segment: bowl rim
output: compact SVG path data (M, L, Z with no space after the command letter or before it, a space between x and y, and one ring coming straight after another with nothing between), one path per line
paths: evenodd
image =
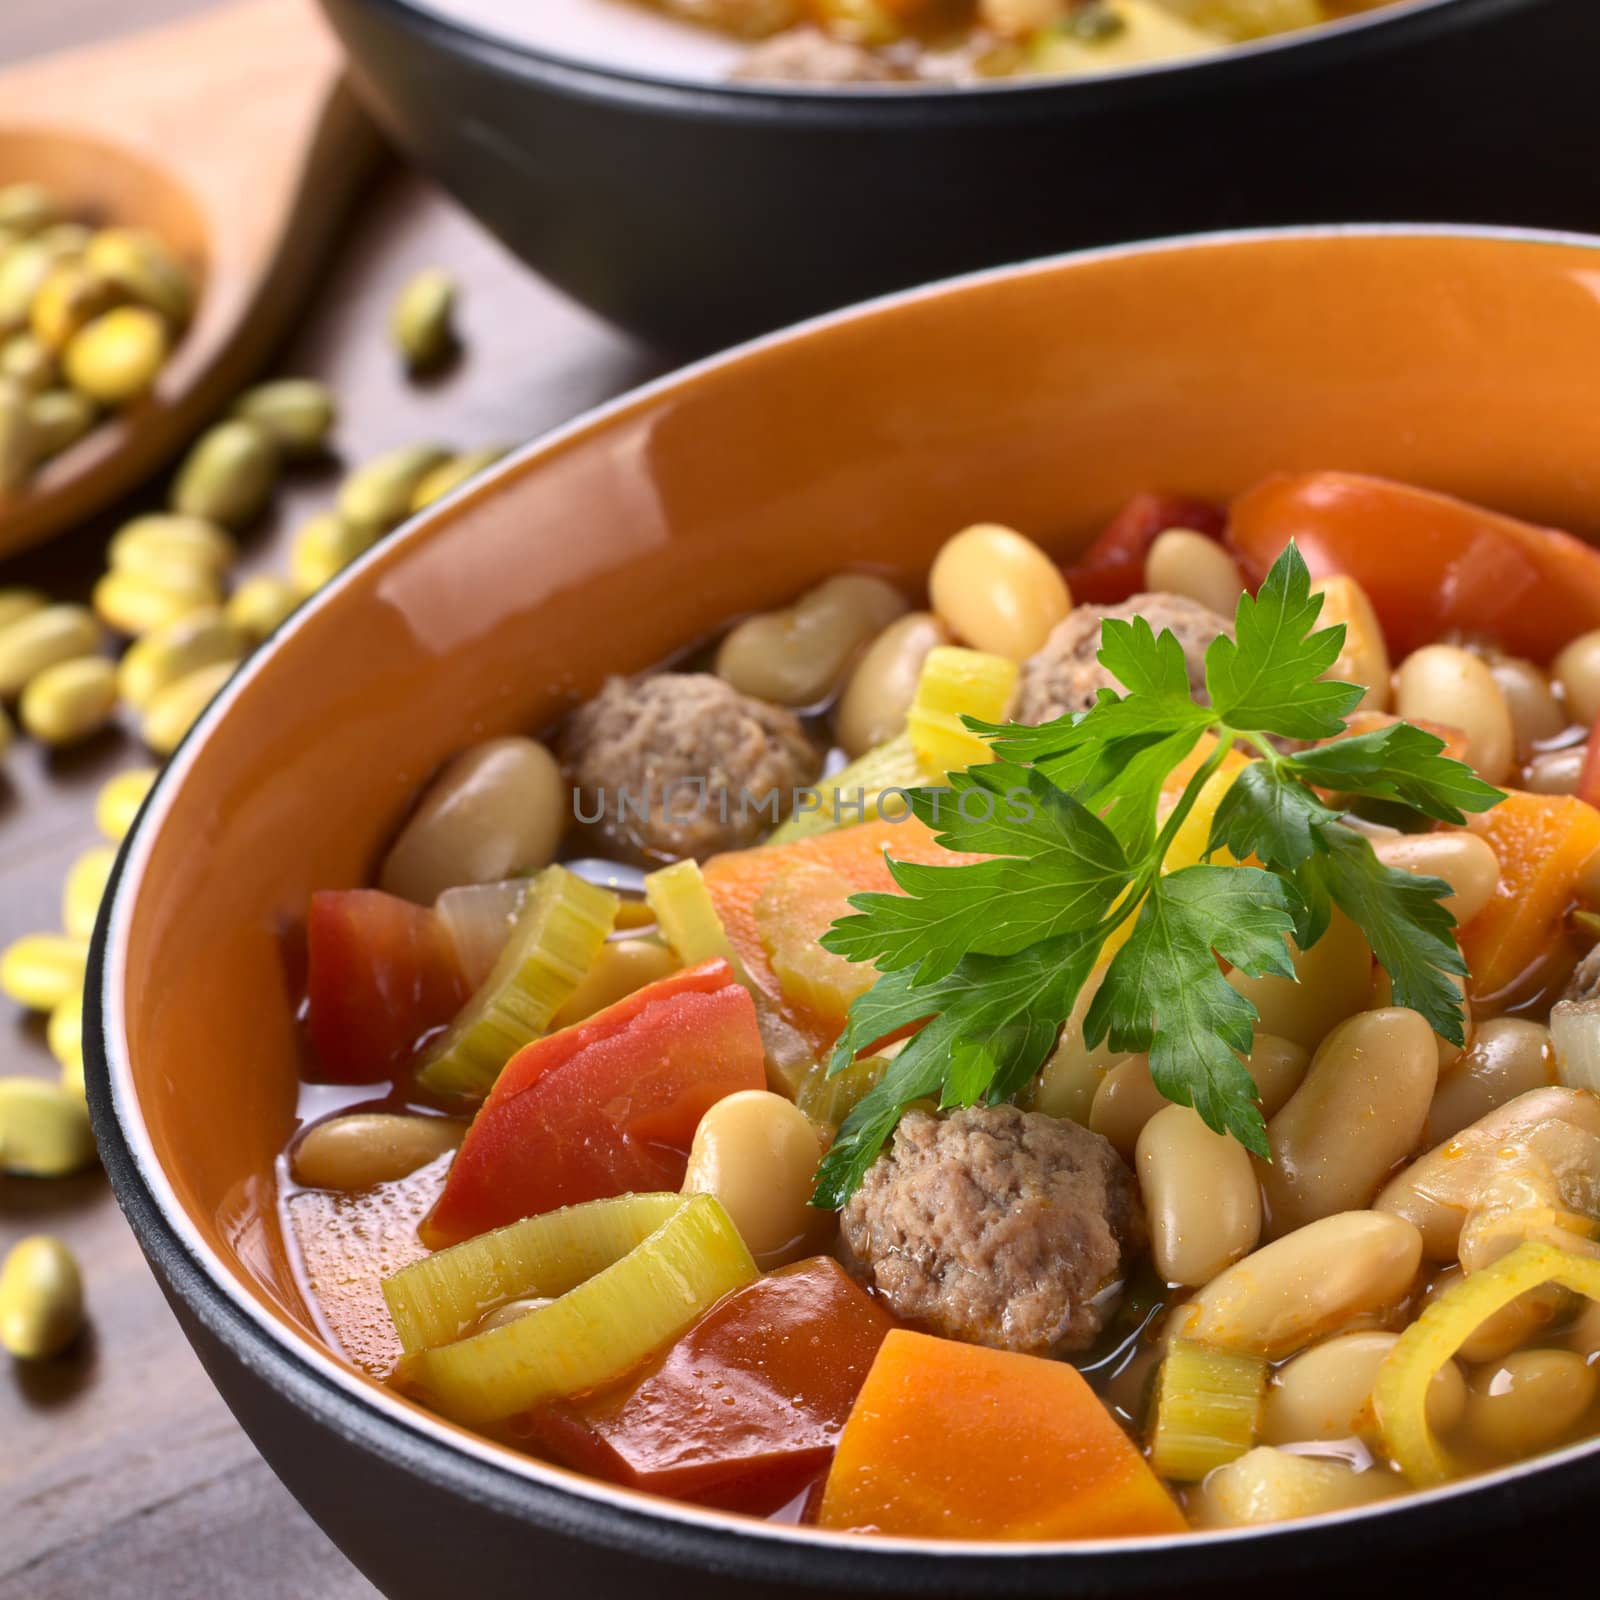
M768 1521L668 1500L548 1464L451 1425L358 1372L322 1343L269 1313L204 1241L166 1178L140 1113L126 1046L124 963L134 904L162 821L198 754L245 687L267 668L277 647L368 573L404 559L411 547L445 532L455 508L490 492L513 471L698 381L706 374L897 307L991 284L1117 259L1212 248L1347 238L1435 238L1600 252L1600 235L1522 227L1442 223L1348 223L1201 232L1070 252L983 270L880 296L748 341L627 391L540 435L372 547L290 616L246 661L203 713L161 771L120 847L91 942L85 996L86 1088L95 1134L114 1193L147 1257L176 1299L239 1360L317 1422L399 1464L437 1489L486 1503L528 1525L692 1568L710 1566L752 1581L792 1582L803 1558L805 1582L823 1590L938 1594L979 1577L992 1594L1053 1594L1068 1572L1080 1583L1093 1567L1108 1590L1136 1592L1138 1585L1172 1577L1167 1558L1186 1549L1206 1557L1209 1576L1221 1576L1230 1552L1251 1576L1305 1567L1315 1544L1329 1560L1351 1555L1342 1531L1359 1519L1363 1558L1457 1530L1458 1502L1471 1498L1481 1528L1520 1521L1600 1488L1600 1436L1481 1475L1363 1507L1279 1524L1116 1539L1011 1542L870 1537Z
M817 114L825 120L845 114L889 122L908 112L915 120L936 108L942 116L1059 101L1083 111L1153 93L1226 87L1258 72L1316 70L1381 49L1396 39L1421 40L1482 18L1548 4L1552 0L1401 0L1302 29L1227 46L1211 54L1139 65L1081 77L996 78L973 83L818 84L729 79L649 72L525 43L489 27L450 16L423 0L359 0L360 4L437 45L469 54L485 67L510 76L536 76L556 88L587 97L692 106L698 112L749 118Z

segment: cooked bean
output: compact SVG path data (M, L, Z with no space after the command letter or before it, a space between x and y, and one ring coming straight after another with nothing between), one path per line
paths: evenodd
M1189 529L1173 528L1161 532L1150 546L1145 558L1144 583L1145 591L1180 595L1232 620L1245 583L1234 560L1217 541Z
M1106 1070L1094 1091L1087 1118L1090 1129L1108 1139L1125 1161L1133 1161L1137 1142L1145 1126L1157 1113L1171 1104L1155 1086L1146 1054L1131 1055Z
M741 693L787 706L803 707L818 703L836 686L858 651L882 629L906 611L904 597L884 580L860 574L845 574L828 580L805 594L790 608L755 616L738 625L725 638L716 657L716 673Z
M1590 727L1600 715L1600 630L1592 630L1574 639L1559 652L1552 663L1552 677L1562 694L1570 720Z
M1372 1395L1380 1367L1398 1342L1397 1333L1372 1330L1335 1336L1296 1356L1277 1371L1267 1394L1260 1437L1267 1445L1356 1438L1374 1427ZM1466 1384L1454 1360L1447 1360L1430 1384L1426 1405L1429 1424L1437 1432L1454 1427L1466 1407Z
M410 509L414 514L422 511L494 465L507 454L507 447L495 445L456 455L433 469L418 483L413 495Z
M763 1271L817 1252L831 1238L835 1217L808 1205L822 1151L814 1125L790 1100L765 1090L743 1090L718 1101L701 1117L691 1148L682 1192L714 1194L722 1203Z
M1519 1095L1556 1082L1555 1061L1548 1027L1520 1018L1504 1017L1487 1020L1476 1027L1469 1045L1454 1067L1440 1079L1429 1113L1426 1137L1430 1146L1446 1140Z
M205 518L170 513L142 514L124 524L110 542L107 553L112 568L159 573L174 567L187 567L220 579L236 561L238 553L234 540L220 525Z
M173 511L210 520L237 529L254 520L265 508L276 484L281 456L274 438L263 426L239 417L215 424L200 437L181 464L171 490L170 503Z
M54 664L33 678L24 689L19 706L19 719L28 733L42 743L59 747L77 742L102 729L111 718L117 702L117 671L115 663L104 657L88 656Z
M116 851L110 847L98 846L86 851L76 859L68 873L63 890L62 905L63 928L70 937L87 940L93 932L100 906L116 860Z
M1333 680L1361 685L1366 691L1356 709L1374 712L1388 711L1391 699L1391 662L1383 630L1368 596L1356 579L1340 573L1313 581L1311 591L1324 597L1318 627L1330 627L1343 623L1347 631L1339 654L1326 676Z
M465 1128L461 1122L447 1118L384 1113L351 1113L313 1124L296 1142L290 1159L295 1181L310 1187L354 1191L404 1177L458 1146Z
M13 623L45 608L49 604L47 597L35 590L16 587L0 589L0 633Z
M300 604L301 596L296 586L282 579L259 574L242 582L229 598L225 607L225 614L229 620L245 630L253 639L259 641L271 634Z
M32 333L17 333L0 342L0 379L9 379L31 396L54 387L59 381L59 368L54 353Z
M238 663L224 660L191 672L156 693L145 709L141 727L141 736L150 749L163 756L171 754L231 677Z
M1253 1002L1259 1013L1258 1029L1314 1051L1334 1025L1367 1007L1371 991L1372 955L1363 933L1343 912L1335 908L1326 934L1307 951L1292 951L1298 981L1277 977L1250 978L1236 968L1227 978L1231 985Z
M1457 1358L1471 1366L1500 1361L1538 1337L1561 1315L1570 1297L1562 1289L1548 1286L1528 1291L1486 1319L1461 1343L1457 1351Z
M30 327L35 337L49 350L59 352L88 323L124 302L125 294L112 280L95 271L80 259L65 258L57 261L41 285L30 309Z
M114 842L119 842L126 836L158 774L155 767L137 767L117 774L103 785L96 799L95 814L96 825L103 835Z
M0 497L26 487L39 457L29 418L30 401L26 391L13 380L0 379Z
M454 886L495 881L550 864L570 817L569 789L557 763L545 746L523 737L506 737L479 744L452 759L434 779L388 853L379 875L380 886L389 892L430 905L443 890Z
M1372 1468L1360 1472L1343 1459L1311 1456L1262 1445L1211 1472L1190 1501L1191 1520L1200 1527L1248 1526L1343 1511L1378 1501L1398 1491L1398 1481L1393 1474Z
M1511 1353L1498 1366L1481 1368L1469 1379L1466 1426L1469 1437L1481 1447L1503 1457L1517 1458L1548 1448L1574 1428L1593 1403L1597 1388L1597 1375L1581 1356L1569 1350L1539 1349Z
M312 517L294 534L290 551L290 576L298 596L302 598L315 593L372 546L381 534L374 526L349 524L335 512L323 512Z
M336 403L329 387L315 380L288 378L263 383L247 391L236 401L233 413L264 428L272 437L286 460L313 459L323 451L336 417Z
M128 295L159 312L173 327L182 327L193 309L194 285L189 269L175 256L161 238L144 229L117 227L99 230L85 242L85 265L118 283Z
M449 459L452 453L442 445L427 443L396 448L366 462L347 477L338 492L337 513L345 524L368 535L369 542L402 522L410 515L412 502L418 486L429 473Z
M1439 878L1450 884L1452 892L1442 903L1461 925L1471 921L1492 897L1500 879L1500 864L1492 847L1482 837L1459 828L1429 833L1399 836L1374 842L1374 852L1386 866L1419 875Z
M1512 718L1517 756L1520 761L1528 761L1538 746L1556 737L1568 726L1568 719L1553 694L1546 674L1534 663L1520 658L1500 657L1490 660L1489 667L1505 699Z
M1512 771L1515 743L1511 713L1501 689L1484 661L1468 651L1451 645L1427 645L1412 653L1401 665L1395 678L1395 709L1405 720L1437 723L1461 731L1467 742L1469 762L1486 781L1499 783Z
M82 991L87 959L87 943L84 939L50 934L30 934L16 939L0 953L0 991L25 1008L47 1014L65 999Z
M1579 1143L1600 1137L1600 1099L1582 1090L1548 1086L1519 1095L1418 1157L1386 1185L1373 1205L1379 1212L1403 1217L1419 1229L1430 1261L1454 1260L1464 1218L1498 1174L1517 1158L1518 1147L1531 1140L1569 1136Z
M928 580L932 609L962 643L1019 662L1039 650L1054 627L1066 617L1073 600L1059 568L1041 548L1018 532L998 524L976 524L948 539L935 558Z
M455 278L442 268L425 268L409 278L394 303L390 315L391 337L411 370L421 372L439 366L455 347L452 319L457 293Z
M51 1012L46 1031L47 1046L61 1069L60 1085L82 1098L84 1094L84 1067L82 1047L83 1024L81 995L65 1000Z
M101 633L90 612L78 605L52 605L26 614L0 628L0 698L14 698L34 676L56 663L90 654L99 646Z
M1377 1194L1388 1171L1420 1144L1436 1081L1437 1061L1431 1028L1419 1014L1401 1007L1360 1013L1337 1026L1317 1050L1303 1084L1268 1124L1267 1135L1273 1158L1260 1172L1269 1212L1269 1232L1277 1236L1331 1214L1366 1207Z
M152 386L168 353L170 338L166 323L158 314L142 306L122 305L96 316L71 335L62 354L62 369L74 389L105 406L122 406L140 397Z
M491 1311L480 1320L473 1331L477 1333L489 1332L517 1321L532 1311L540 1309L552 1303L549 1298L529 1296L509 1301Z
M33 1235L16 1242L0 1266L0 1347L21 1360L47 1359L64 1351L77 1338L83 1323L83 1287L77 1262L66 1244L49 1235Z
M130 637L137 637L169 625L195 612L217 607L221 601L221 587L215 574L190 565L167 564L158 571L150 568L139 570L115 569L105 574L96 584L92 598L95 612L109 628Z
M1129 1058L1127 1052L1113 1051L1105 1039L1091 1050L1084 1042L1082 1025L1085 1015L1104 974L1103 966L1086 982L1063 1027L1056 1046L1031 1087L1027 1097L1027 1108L1087 1125L1098 1088L1108 1071Z
M117 668L117 683L123 697L137 710L145 709L161 691L195 671L222 662L237 663L248 651L254 641L240 625L228 619L220 608L210 607L192 612L146 634L132 645Z
M1273 1359L1284 1356L1357 1316L1395 1305L1409 1292L1421 1257L1421 1239L1416 1229L1401 1218L1371 1211L1350 1211L1323 1218L1263 1246L1222 1272L1171 1317L1172 1334Z
M96 1149L83 1099L57 1084L36 1077L0 1077L0 1172L30 1177L59 1178L80 1170L96 1160Z
M1537 793L1575 795L1578 790L1588 750L1587 743L1535 755L1528 764L1524 787Z
M1565 1345L1587 1359L1600 1354L1600 1301L1583 1299L1574 1319L1564 1338Z
M0 185L0 227L20 237L30 236L61 219L60 204L49 189L39 182L19 180Z
M1157 1271L1165 1281L1197 1288L1256 1248L1262 1221L1260 1197L1249 1153L1229 1135L1214 1133L1188 1106L1168 1105L1151 1116L1137 1138L1135 1166L1149 1225L1152 1257Z
M852 759L902 733L927 653L952 641L943 623L930 612L913 612L889 624L867 648L849 679L841 697L835 721L835 737Z
M551 1021L550 1032L569 1026L588 1017L678 969L680 963L667 944L653 939L614 939L607 942L585 976Z
M1256 1085L1258 1098L1264 1117L1272 1118L1299 1088L1309 1067L1310 1055L1306 1049L1293 1041L1262 1032L1257 1032L1250 1056L1244 1062Z
M86 435L98 421L96 407L87 397L72 389L54 388L32 395L27 407L27 424L29 444L36 462L42 462L60 453Z

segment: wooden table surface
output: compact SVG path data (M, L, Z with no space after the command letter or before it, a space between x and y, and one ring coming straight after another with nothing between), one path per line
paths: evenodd
M71 1244L85 1269L91 1332L70 1358L41 1366L0 1368L0 1600L230 1600L369 1600L375 1593L292 1501L224 1407L186 1344L99 1172L62 1183L0 1179L0 1252L24 1232L50 1230ZM373 185L276 371L324 378L341 398L337 451L348 462L410 439L438 437L464 446L525 439L653 373L652 358L545 287L427 182L395 164ZM20 741L0 768L0 941L58 925L60 882L75 855L96 842L91 810L98 785L115 768L147 759L132 740L110 734L62 759ZM201 10L206 0L0 0L0 65ZM419 266L448 266L462 284L463 359L425 387L404 380L385 338L386 309L397 286ZM0 584L33 583L61 595L84 595L99 569L111 517L0 567ZM337 468L287 483L271 519L247 541L246 568L282 570L292 528L329 499ZM0 999L0 1072L55 1073L38 1025ZM159 485L135 505L153 505Z

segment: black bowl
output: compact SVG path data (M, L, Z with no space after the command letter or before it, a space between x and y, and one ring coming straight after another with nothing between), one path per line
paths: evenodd
M1336 219L1457 219L1582 228L1594 222L1593 62L1600 57L1600 7L1591 0L1419 0L1187 64L1073 81L1010 82L973 87L816 90L645 77L519 48L440 19L411 0L322 0L349 51L356 86L389 133L522 257L574 297L636 334L676 350L701 350L878 292L1052 251L1189 230Z

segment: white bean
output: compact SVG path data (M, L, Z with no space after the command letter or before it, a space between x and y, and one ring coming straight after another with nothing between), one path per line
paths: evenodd
M1153 1083L1146 1054L1131 1056L1107 1070L1094 1093L1087 1120L1090 1129L1106 1138L1126 1161L1132 1161L1140 1134L1150 1119L1170 1104Z
M784 1097L764 1090L745 1090L719 1100L703 1114L691 1146L683 1193L712 1193L722 1202L758 1264L765 1271L824 1249L836 1223L832 1214L809 1206L821 1153L817 1132L805 1114Z
M570 817L569 789L555 759L544 746L526 738L508 736L475 746L452 759L431 783L385 859L378 879L383 890L420 903L431 903L447 888L496 881L550 864Z
M1515 749L1513 723L1506 699L1488 666L1469 651L1450 645L1427 645L1412 653L1401 665L1395 678L1395 709L1404 720L1436 723L1459 730L1467 741L1468 761L1484 779L1494 784L1503 781L1511 771Z
M1261 1247L1213 1279L1171 1316L1172 1334L1271 1359L1283 1357L1358 1316L1395 1305L1410 1291L1421 1256L1422 1240L1416 1228L1402 1218L1371 1211L1350 1211L1321 1219Z
M1234 560L1218 542L1190 529L1174 528L1160 533L1150 546L1145 560L1144 587L1148 592L1176 594L1192 600L1231 620L1245 584Z
M1490 1019L1475 1028L1471 1042L1452 1069L1441 1078L1429 1112L1426 1139L1431 1146L1445 1141L1522 1093L1556 1083L1555 1060L1548 1027L1514 1016Z
M291 1154L291 1168L296 1181L309 1187L354 1191L404 1177L460 1144L465 1125L453 1119L386 1113L351 1113L314 1124L298 1139Z
M1167 1105L1151 1117L1137 1138L1135 1165L1149 1225L1152 1256L1157 1271L1167 1283L1202 1286L1255 1248L1260 1235L1262 1217L1259 1191L1248 1152L1229 1135L1214 1133L1189 1106Z
M1229 983L1257 1007L1259 1030L1291 1041L1312 1052L1336 1024L1366 1007L1371 994L1372 953L1358 926L1336 907L1324 937L1306 951L1292 950L1298 981L1279 977L1252 978L1235 969L1228 977Z
M1361 1013L1336 1026L1317 1051L1302 1085L1267 1126L1272 1161L1261 1172L1272 1235L1283 1234L1315 1220L1369 1205L1394 1166L1420 1144L1436 1082L1437 1058L1431 1027L1419 1013L1395 1007Z
M1498 1366L1482 1368L1470 1377L1466 1421L1467 1433L1476 1444L1502 1458L1516 1459L1550 1447L1576 1427L1595 1400L1598 1376L1582 1357L1569 1350L1540 1349L1511 1353Z
M1536 748L1559 735L1568 724L1568 719L1557 702L1545 673L1532 662L1518 658L1501 657L1489 661L1490 670L1504 696L1512 718L1517 758L1525 762L1532 756Z
M1562 693L1571 720L1590 727L1600 715L1600 629L1581 634L1561 650L1552 663L1552 675Z
M1380 1367L1399 1340L1395 1332L1368 1330L1331 1337L1292 1359L1277 1371L1267 1394L1261 1434L1264 1444L1284 1444L1358 1437L1373 1427L1372 1394ZM1451 1428L1459 1420L1466 1405L1465 1381L1457 1364L1449 1359L1431 1382L1427 1400L1427 1419L1436 1432Z
M1201 1527L1251 1526L1348 1510L1385 1498L1396 1491L1397 1481L1392 1474L1376 1469L1358 1471L1342 1458L1312 1456L1261 1445L1211 1472L1190 1503L1192 1522Z
M949 538L936 557L928 578L932 609L965 644L1019 662L1038 650L1072 607L1071 593L1057 566L1041 548L1015 530L996 524L977 524Z
M1387 711L1391 697L1391 662L1384 633L1367 593L1354 578L1341 574L1314 580L1311 592L1323 595L1323 606L1317 622L1322 629L1343 623L1347 632L1340 653L1325 676L1337 681L1361 685L1366 691L1356 709L1371 712Z
M1488 841L1462 828L1426 833L1375 840L1374 853L1387 866L1421 876L1439 877L1450 885L1452 893L1441 902L1461 925L1470 921L1490 902L1500 879L1500 862Z
M866 649L843 691L835 720L835 736L852 759L902 733L924 663L931 649L951 643L949 632L938 618L929 612L912 612L889 624Z
M1534 793L1577 795L1588 752L1587 743L1534 755L1529 763L1525 782L1528 789Z

